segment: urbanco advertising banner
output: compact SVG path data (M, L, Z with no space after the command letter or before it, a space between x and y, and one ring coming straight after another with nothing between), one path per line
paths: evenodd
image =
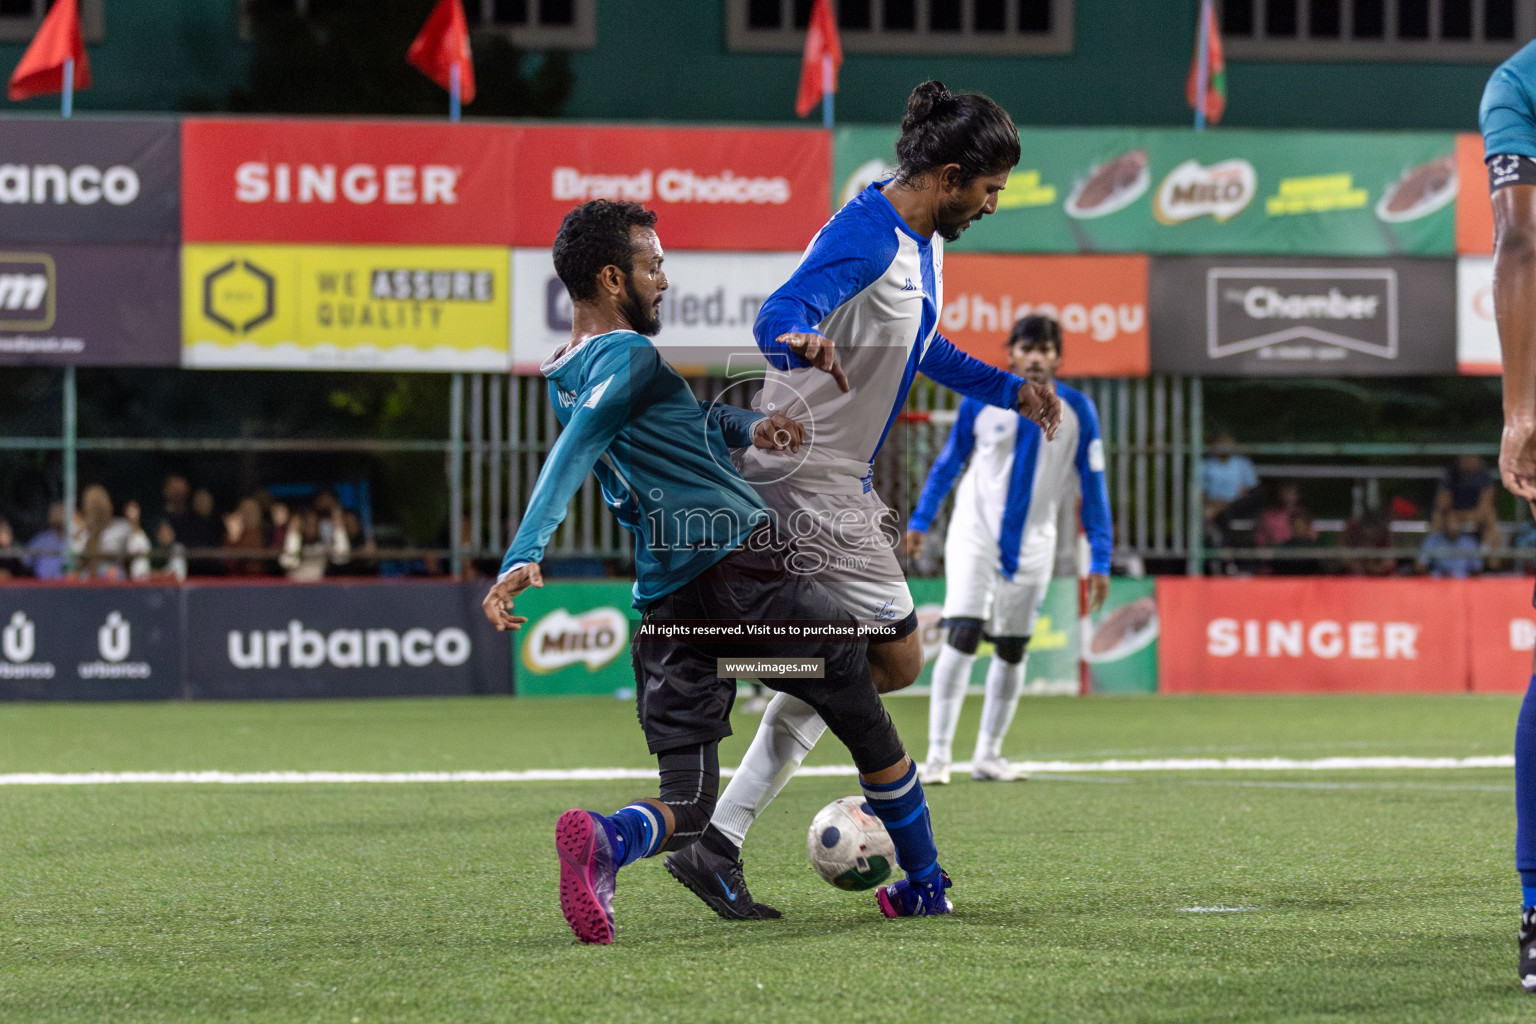
M1455 274L1452 260L1249 260L1237 258L1157 258L1152 261L1150 291L1153 372L1213 376L1381 376L1455 373Z
M179 361L180 276L179 251L174 245L130 243L102 244L54 243L32 244L0 243L0 365L175 366Z
M285 246L192 244L183 248L182 333L184 366L202 368L251 368L464 371L504 371L508 365L509 266L506 249L480 246Z
M1063 325L1063 359L1060 375L1072 377L1113 377L1146 376L1149 367L1148 258L1144 256L1038 256L953 253L944 262L944 301L939 330L967 353L1000 368L1006 365L1004 342L1016 320L1031 313L1053 316Z
M475 245L507 244L518 192L511 174L511 146L517 129L495 125L407 122L253 119L232 120L187 119L182 123L183 233L185 242L277 242Z
M138 242L174 244L180 236L180 127L176 121L5 118L0 124L0 238L30 242Z
M479 607L487 586L471 581L361 581L317 584L205 584L184 586L186 697L256 699L299 697L348 697L509 693L509 641L489 624Z
M1502 371L1502 357L1493 304L1493 261L1491 257L1461 257L1457 262L1457 345L1456 356L1458 372L1467 375L1499 375Z
M669 251L665 266L669 284L661 305L662 330L653 339L665 358L680 369L724 372L737 366L759 370L765 365L754 340L753 325L762 303L791 275L800 261L800 253L745 253ZM511 355L515 372L536 374L542 361L571 340L572 301L554 270L549 249L517 249L512 252L512 280Z
M632 608L632 585L617 581L549 581L544 587L528 590L517 599L517 612L529 621L513 635L516 687L519 697L579 695L633 696L635 683L630 653L630 639L639 622L639 613Z
M30 700L118 700L171 699L181 695L180 603L177 587L136 584L82 586L25 585L0 588L0 698Z
M971 227L957 245L967 251L1067 253L1078 252L1185 254L1219 253L1359 256L1452 255L1459 172L1451 133L1366 133L1220 130L1021 128L1022 158L999 197L997 212ZM840 206L870 182L889 175L897 132L886 128L847 128L836 131L834 202Z
M524 128L514 144L515 175L508 176L516 195L516 227L509 242L515 246L550 246L564 216L572 208L591 199L630 200L644 205L658 214L657 231L664 248L770 252L787 250L802 251L828 217L832 138L825 131L800 129L738 129L581 126Z
M1469 641L1464 581L1428 579L1359 579L1337 578L1251 579L1164 577L1157 582L1157 609L1161 624L1159 683L1161 692L1283 693L1300 692L1464 692L1469 686Z
M1533 670L1533 654L1536 650L1536 613L1532 599L1533 581L1527 577L1501 578L1487 577L1468 581L1465 590L1470 652L1471 689L1477 692L1524 693L1529 687Z
M657 212L664 247L766 251L802 249L828 216L832 140L826 132L795 129L560 127L417 122L188 119L183 125L184 237L189 242L266 242L550 246L566 212L592 198L633 200Z

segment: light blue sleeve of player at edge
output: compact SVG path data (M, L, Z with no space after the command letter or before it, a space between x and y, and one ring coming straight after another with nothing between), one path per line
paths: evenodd
M636 347L617 343L595 357L595 361L585 378L593 383L578 396L575 409L544 462L516 534L501 564L501 575L521 564L541 561L549 539L565 517L570 502L597 461L630 418L632 394L641 393L660 364L659 355L647 347L648 358L636 358Z
M917 505L909 520L908 528L924 534L929 530L940 506L953 486L975 446L974 422L982 403L972 398L964 398L962 402L945 444L930 470Z
M1486 156L1510 154L1536 158L1536 107L1530 91L1536 83L1536 50L1528 46L1495 70L1485 88L1479 107L1479 120Z
M1104 452L1096 410L1087 398L1079 393L1062 389L1062 400L1070 403L1079 418L1080 434L1074 463L1079 476L1081 497L1081 521L1090 546L1090 574L1109 575L1113 546L1113 531L1105 474Z

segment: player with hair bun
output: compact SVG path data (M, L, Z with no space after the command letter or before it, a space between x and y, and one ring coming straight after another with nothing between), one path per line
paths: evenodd
M1017 131L1005 110L983 95L952 93L939 81L918 85L909 97L896 152L900 166L892 178L869 185L815 235L795 272L761 307L753 332L771 367L754 405L759 412L785 413L806 426L810 439L798 454L745 451L739 468L789 534L800 560L854 618L869 630L868 662L878 690L886 693L912 684L923 662L913 602L900 561L901 534L896 515L873 490L872 465L919 372L975 400L1027 415L1052 437L1061 421L1061 404L1052 391L963 354L937 331L943 299L943 246L997 208L997 199L1021 154ZM763 904L743 905L719 879L741 871L740 846L749 827L787 781L827 727L807 703L781 693L775 697L699 843L667 858L667 869L725 918L779 916ZM907 879L879 891L882 910L898 915L934 897Z

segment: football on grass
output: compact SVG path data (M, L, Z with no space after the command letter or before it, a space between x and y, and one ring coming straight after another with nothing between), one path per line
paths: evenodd
M862 796L849 796L838 799L825 807L813 818L807 840L808 856L813 867L827 881L838 888L851 891L872 889L887 879L896 860L893 844L885 827Z

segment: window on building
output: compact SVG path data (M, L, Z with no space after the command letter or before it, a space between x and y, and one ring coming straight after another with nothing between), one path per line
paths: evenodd
M1071 52L1073 0L833 0L845 53L1057 54ZM814 0L725 0L728 44L733 51L800 52Z
M15 42L30 40L35 34L53 0L0 0L0 41ZM82 34L86 43L98 43L104 39L102 8L103 0L80 0Z
M515 45L528 49L574 49L589 48L595 45L595 0L464 0L466 15L471 27L489 27L503 31Z
M463 0L467 21L472 29L492 28L504 33L514 45L530 50L590 48L596 44L595 21L595 0ZM284 5L291 4L296 13L303 17L317 0L280 0ZM242 36L249 39L250 29L243 13L248 0L242 0ZM28 0L0 0L0 4L24 3ZM103 0L84 0L99 5Z
M1407 60L1488 62L1510 55L1520 43L1536 34L1536 0L1220 0L1221 27L1227 54L1237 59L1352 60Z

